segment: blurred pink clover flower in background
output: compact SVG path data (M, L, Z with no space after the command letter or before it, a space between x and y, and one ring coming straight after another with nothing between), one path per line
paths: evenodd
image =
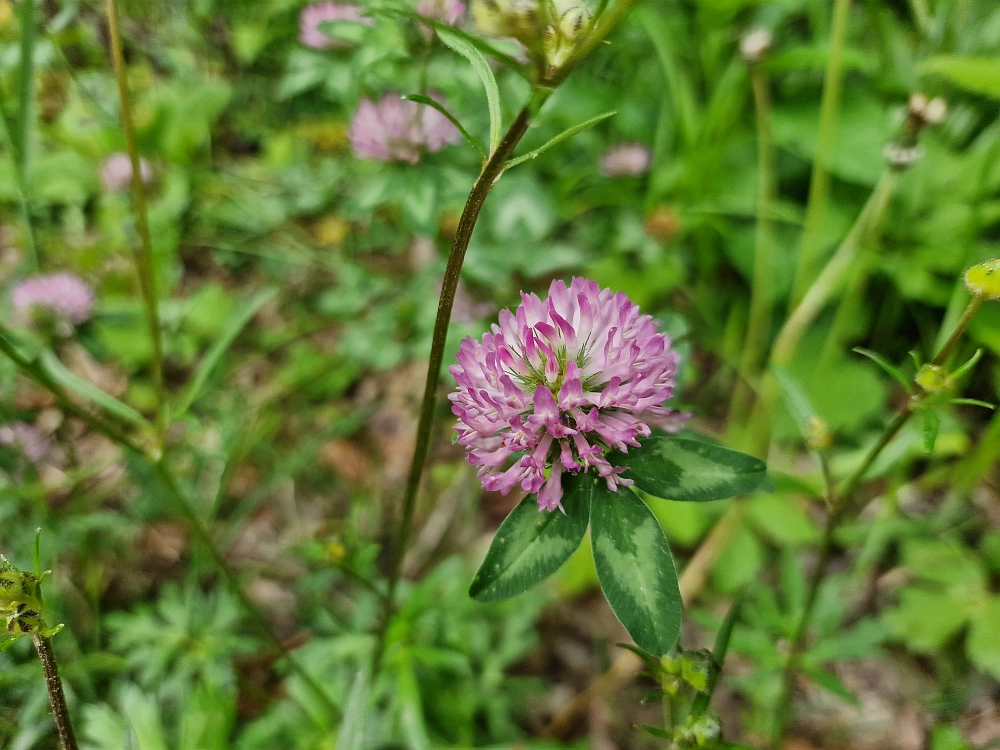
M26 278L16 285L12 295L12 305L16 317L23 322L28 322L39 312L52 315L61 323L78 326L91 316L95 302L94 290L82 279L74 274L63 272L44 275L39 275Z
M381 97L377 102L367 98L361 100L353 116L350 128L350 139L354 152L359 158L389 162L418 163L424 153L436 152L460 140L460 133L446 117L432 107L401 99L399 95L390 93ZM431 94L437 101L441 97Z
M334 38L323 32L320 28L321 24L341 21L346 22L353 22L371 25L374 21L364 15L364 10L360 6L348 3L320 2L305 6L300 13L300 21L299 40L304 46L314 49L325 49L346 46L346 42Z

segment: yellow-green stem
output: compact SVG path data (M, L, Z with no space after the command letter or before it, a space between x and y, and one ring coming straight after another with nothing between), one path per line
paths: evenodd
M792 296L792 305L797 305L813 282L822 251L821 239L826 217L830 182L829 166L834 144L837 117L840 104L843 79L844 57L851 0L835 0L827 63L820 109L816 149L811 176L808 202Z
M786 368L791 362L804 335L833 295L839 288L856 259L862 237L871 236L881 221L894 191L897 175L891 171L886 171L878 182L850 232L782 326L772 348L770 363ZM764 453L770 441L771 422L779 393L778 383L771 373L767 372L762 377L758 400L751 419L749 434L752 443L758 453Z
M743 424L752 398L751 383L756 382L764 357L771 320L771 310L773 303L773 223L771 214L775 198L775 156L770 127L770 97L767 78L759 65L752 65L750 72L756 118L758 147L758 198L754 262L750 307L744 349L740 366L740 375L734 391L729 413L729 423L734 426Z
M114 0L106 0L106 11L114 74L117 80L121 104L121 119L132 169L131 184L133 194L136 225L140 243L136 258L137 269L146 312L147 322L153 347L153 379L157 397L157 416L156 421L161 447L167 424L167 403L163 370L163 354L162 331L159 315L159 301L153 264L152 247L148 221L148 215L140 159L136 142L134 120L122 46L117 8Z

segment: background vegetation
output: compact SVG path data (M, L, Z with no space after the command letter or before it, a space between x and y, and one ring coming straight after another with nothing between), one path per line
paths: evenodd
M147 163L151 270L159 288L165 386L173 405L165 447L178 484L108 438L0 357L0 552L27 569L39 527L49 623L67 624L54 640L81 745L94 750L351 747L353 682L371 653L406 473L447 247L481 160L464 141L406 165L360 159L349 148L349 124L361 98L433 89L476 137L489 133L487 102L474 68L409 19L373 13L373 26L337 24L338 45L321 51L299 42L299 0L121 2L120 15L139 151ZM640 0L626 20L547 101L518 154L604 111L618 113L505 175L488 200L465 263L445 363L465 334L480 334L523 290L544 292L551 279L582 275L626 293L673 336L684 357L677 398L699 429L746 451L762 453L742 372L751 290L764 298L763 353L798 297L795 274L804 253L806 285L847 236L855 243L848 274L785 363L785 372L831 432L830 472L846 477L907 396L899 382L850 349L861 345L913 375L910 350L929 361L967 305L963 270L1000 252L1000 7L991 0L842 0L844 44L830 0ZM904 427L873 468L858 509L835 534L831 575L821 588L786 747L979 749L1000 741L1000 421L976 405L942 405L934 428L919 419ZM467 587L495 528L519 498L485 494L450 435L453 422L442 399L402 595L375 690L381 714L367 728L367 747L545 747L564 741L597 749L665 746L635 726L659 721L659 705L641 703L650 687L615 644L628 638L600 596L586 544L548 586L498 605L471 601ZM102 165L126 147L103 7L90 0L0 1L0 82L7 136L0 157L0 319L17 328L10 294L33 269L75 272L96 289L96 311L73 332L25 333L41 361L73 395L96 385L127 427L155 417L159 383L133 252L141 245L128 192L101 178ZM774 489L739 501L695 505L649 500L682 565L707 548L709 563L688 577L684 647L708 647L737 593L746 592L714 706L728 741L762 747L772 730L782 668L802 610L823 527L823 477L805 449L793 416L780 405L762 427ZM43 679L27 638L0 655L0 745L19 750L56 746ZM986 353L962 379L963 395L991 402L1000 376L1000 305L984 303L959 347L958 361ZM918 146L887 172L885 150L907 132L907 102L914 91L947 100L947 117L922 127ZM652 166L636 176L609 176L600 158L622 142L648 146ZM496 70L508 123L530 90L513 70ZM772 48L749 62L739 41L755 28L770 29ZM753 280L758 237L774 252L769 275ZM829 101L831 57L844 69L841 101ZM850 233L875 191L885 209ZM710 536L715 522L735 506L726 537Z

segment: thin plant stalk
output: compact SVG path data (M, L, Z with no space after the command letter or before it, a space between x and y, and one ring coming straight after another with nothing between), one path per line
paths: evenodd
M753 274L750 305L744 349L740 366L740 374L730 406L729 421L731 425L743 425L752 396L750 383L756 379L765 356L773 303L774 249L772 210L775 198L775 154L770 124L770 94L766 75L759 65L752 64L750 72L756 119L758 148L758 199Z
M829 166L833 149L843 81L844 57L851 0L835 0L827 63L820 109L816 149L811 176L808 202L792 296L792 305L797 305L813 282L822 251L821 237L827 213L830 181Z
M140 242L136 260L141 289L145 304L147 323L153 346L153 379L157 397L157 417L156 422L161 446L166 428L167 416L166 411L167 403L163 370L164 357L163 352L162 331L159 314L159 303L152 257L152 247L148 221L148 214L139 156L135 135L134 119L123 53L117 8L114 0L106 0L106 9L113 66L121 101L121 118L132 170L131 183L134 199L136 226Z
M817 562L809 581L802 614L791 640L780 692L776 703L775 720L771 743L773 748L779 747L790 715L790 703L793 683L799 669L806 636L811 624L818 592L827 574L835 536L841 522L855 507L856 493L876 459L911 418L919 402L919 397L909 399L897 412L874 445L869 449L861 463L829 501L829 512L825 526ZM964 333L982 302L982 296L973 297L958 324L930 364L937 366L944 365Z
M435 324L416 437L416 443L403 498L402 514L394 542L392 566L390 572L384 612L373 662L375 672L380 666L385 644L385 636L395 599L406 550L412 535L412 525L418 492L430 444L440 376L448 330L461 270L472 234L488 194L503 171L507 161L526 132L533 114L549 95L544 92L536 92L531 103L522 110L501 140L500 145L487 162L473 186L460 219L444 275Z
M40 633L34 633L32 637L45 677L46 687L52 709L60 746L64 750L77 750L78 746L76 740L58 669L57 663L50 639Z
M862 238L872 236L880 225L895 189L897 174L888 169L881 177L851 230L785 322L773 345L770 360L775 365L786 367L790 364L805 334L834 294L838 291L857 258ZM749 436L758 454L766 450L770 442L770 428L779 393L778 383L772 375L765 373L749 430Z

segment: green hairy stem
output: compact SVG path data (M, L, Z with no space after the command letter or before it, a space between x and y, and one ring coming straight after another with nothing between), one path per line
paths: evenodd
M77 750L78 747L71 722L55 656L50 639L36 632L32 637L36 650L44 672L46 685L53 713L58 738L62 750Z
M375 671L380 665L384 647L385 633L392 610L407 548L411 539L413 518L419 487L430 445L438 386L450 320L461 271L472 234L488 194L504 170L505 164L528 129L533 112L544 102L548 94L538 94L520 113L501 140L499 147L483 168L471 191L460 219L445 271L435 324L417 431L416 443L403 498L402 512L393 547L393 558L380 633L374 659Z

